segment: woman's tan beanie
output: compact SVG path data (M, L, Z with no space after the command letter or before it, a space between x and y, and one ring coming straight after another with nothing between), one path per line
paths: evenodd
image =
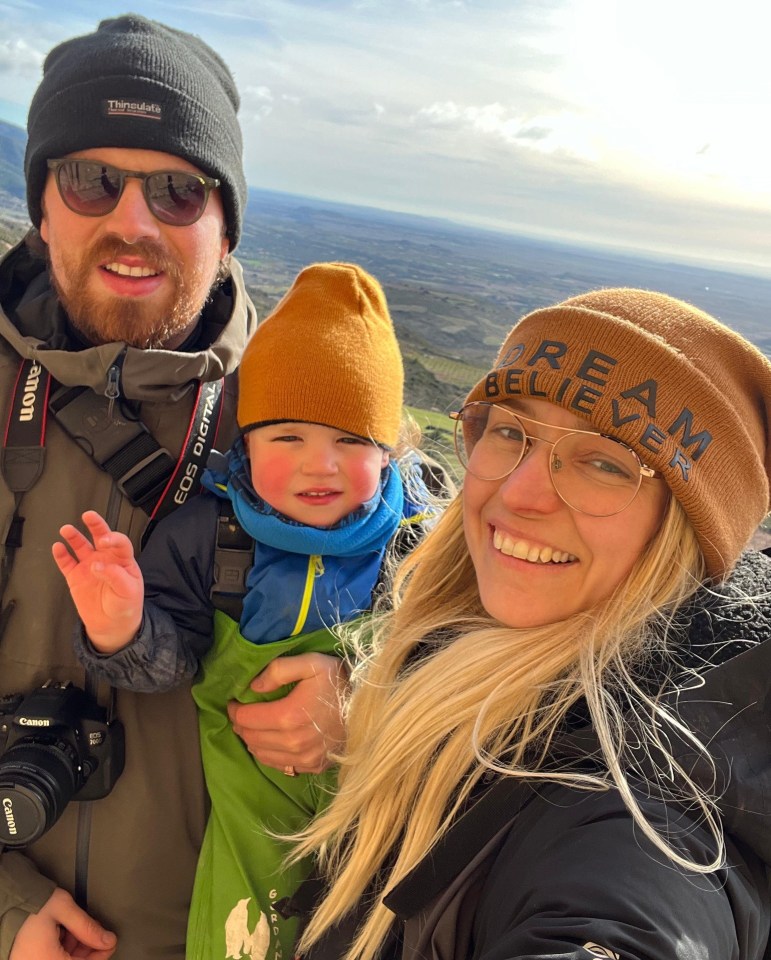
M239 371L238 424L244 430L267 421L285 420L321 423L371 440L393 449L399 436L403 398L403 362L382 288L374 278L357 265L344 263L317 263L302 270L275 309L257 329L244 351Z
M606 289L577 296L553 307L537 310L521 319L506 338L492 371L473 388L466 400L500 401L517 396L545 399L589 420L596 427L630 445L647 465L659 471L686 512L696 532L711 577L722 578L730 569L769 509L769 477L771 473L771 361L737 333L695 307L666 295L637 289Z

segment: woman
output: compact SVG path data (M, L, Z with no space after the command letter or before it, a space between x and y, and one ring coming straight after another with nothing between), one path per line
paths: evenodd
M316 850L326 875L326 891L310 917L298 950L305 958L512 958L660 960L760 960L768 943L771 836L769 716L771 562L760 554L739 555L769 508L771 365L752 345L705 313L662 294L622 289L593 292L529 314L512 329L491 372L473 388L458 418L458 454L467 471L462 495L399 571L392 612L381 617L372 654L355 675L339 793L299 846L300 854Z

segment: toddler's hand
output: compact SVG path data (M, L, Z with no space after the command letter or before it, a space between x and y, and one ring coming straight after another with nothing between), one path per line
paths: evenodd
M63 541L54 543L52 549L54 560L66 580L76 607L90 641L97 650L104 653L113 653L125 646L133 639L141 623L144 597L143 579L135 558L132 544L124 534L112 531L104 519L94 511L86 511L82 518L91 540L69 523L59 530Z

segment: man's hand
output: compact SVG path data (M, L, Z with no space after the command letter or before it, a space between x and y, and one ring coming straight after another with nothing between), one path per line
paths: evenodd
M70 960L74 958L86 958L90 960L108 960L114 953L117 943L115 934L106 930L79 907L65 890L58 887L37 914L31 914L20 928L15 939L8 960Z
M67 581L72 597L89 639L96 649L103 653L113 653L125 646L133 639L141 623L144 597L144 585L131 542L124 534L112 531L102 517L94 511L86 511L82 517L93 543L72 525L68 524L59 529L65 543L57 542L51 547L54 560Z
M252 755L261 763L281 770L292 766L297 773L320 773L331 765L328 754L337 751L345 741L345 728L341 714L341 693L348 678L347 668L339 658L318 653L308 653L294 656L279 657L272 661L250 685L254 691L267 692L291 683L296 684L289 694L279 700L264 703L246 704L230 701L228 710L234 731L242 738Z

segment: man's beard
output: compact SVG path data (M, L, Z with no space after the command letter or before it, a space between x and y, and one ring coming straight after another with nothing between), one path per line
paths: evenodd
M117 236L104 236L86 252L68 277L69 292L65 291L55 274L49 256L49 275L55 291L72 324L87 341L95 345L119 341L141 349L162 347L191 328L208 299L218 274L211 277L208 284L202 283L201 269L198 265L184 275L178 262L169 256L162 244L150 239L141 239L130 245ZM147 301L142 298L124 298L107 294L95 295L90 289L91 273L101 265L121 257L138 257L159 272L163 272L172 285L165 305Z

